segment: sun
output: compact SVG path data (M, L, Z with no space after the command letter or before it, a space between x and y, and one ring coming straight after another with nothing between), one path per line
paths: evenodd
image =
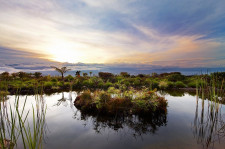
M78 49L82 48L73 43L68 42L60 40L61 41L57 40L47 46L46 50L49 56L48 59L59 62L65 62L74 63L81 62L82 60L83 55L84 55L82 51Z

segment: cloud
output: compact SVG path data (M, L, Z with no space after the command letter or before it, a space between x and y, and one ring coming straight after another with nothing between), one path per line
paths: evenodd
M175 0L173 2L160 0L139 1L135 0L128 1L124 0L98 0L94 1L90 0L63 1L59 0L52 0L48 1L40 0L29 1L25 0L16 1L10 0L0 0L0 46L5 47L19 51L31 53L42 61L44 59L48 62L53 61L75 63L79 62L88 63L118 63L141 64L184 67L193 66L224 66L223 58L225 57L224 45L225 33L225 12L223 8L225 2L218 0L215 1ZM9 52L6 58L15 54ZM10 57L7 63L14 61Z

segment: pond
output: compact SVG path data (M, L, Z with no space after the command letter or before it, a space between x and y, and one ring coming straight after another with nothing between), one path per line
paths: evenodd
M139 148L143 149L156 148L162 149L167 148L178 148L176 149L185 148L213 148L220 149L225 147L225 130L220 128L225 126L225 106L221 104L218 105L218 109L211 112L210 101L198 99L195 95L191 95L187 93L181 94L177 96L166 93L161 94L168 100L168 109L167 114L142 118L142 117L133 116L122 118L100 117L102 116L80 113L73 104L78 92L64 92L50 95L36 96L32 95L19 97L19 110L22 111L24 102L26 101L26 105L24 111L29 111L28 120L31 124L33 119L32 110L32 106L40 111L47 106L46 111L44 125L44 135L43 148L54 149L70 148L85 149L122 149L126 148L135 149ZM4 103L5 107L9 109L9 105L14 105L15 101L15 96L11 95ZM23 143L21 139L18 139L16 148L23 148Z

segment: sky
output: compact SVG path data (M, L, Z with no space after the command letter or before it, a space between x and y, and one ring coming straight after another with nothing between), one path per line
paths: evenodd
M60 0L0 0L0 66L2 71L16 71L20 69L31 70L39 70L48 69L50 65L60 65L79 66L86 63L85 67L112 66L149 67L149 68L174 67L186 68L201 67L225 67L225 0L68 0L64 1Z

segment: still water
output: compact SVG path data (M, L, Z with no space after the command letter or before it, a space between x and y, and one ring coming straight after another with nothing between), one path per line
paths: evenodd
M225 149L225 130L220 128L225 126L225 106L221 104L216 112L210 112L210 102L207 100L197 100L196 96L185 93L178 96L172 95L165 93L163 95L168 101L168 111L166 115L162 115L158 117L154 117L142 119L137 117L121 118L123 119L108 118L97 116L85 115L80 113L73 104L77 94L76 92L65 92L63 93L57 93L50 95L43 95L41 98L35 99L35 96L20 96L19 103L21 107L27 97L25 111L30 111L33 104L34 108L36 104L40 99L43 106L47 106L44 136L43 148L52 149L68 149L72 148L81 149L123 149L127 148L132 149L147 149L152 148L157 149L175 149L206 148ZM9 98L6 102L6 106L15 103L15 96L9 96ZM22 140L18 140L17 144L17 148L23 148ZM33 120L31 112L28 117L29 122Z

